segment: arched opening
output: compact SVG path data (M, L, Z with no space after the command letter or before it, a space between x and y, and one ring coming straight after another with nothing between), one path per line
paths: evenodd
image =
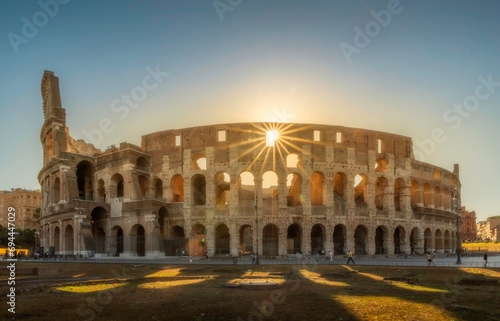
M311 205L314 206L320 206L324 205L324 174L320 172L314 172L311 177Z
M365 255L366 253L366 248L368 236L368 231L366 227L362 225L358 225L355 230L354 236L355 242L355 248L354 253L357 255Z
M172 177L171 182L172 198L172 202L184 202L184 180L182 176L178 174L177 174Z
M334 249L334 254L337 255L343 255L345 252L345 242L346 232L345 234L346 229L344 225L339 224L334 227L333 237Z
M334 177L334 195L335 199L340 199L345 200L345 194L347 179L345 174L343 173L336 173Z
M375 172L382 173L387 172L388 168L389 168L389 164L388 161L384 158L380 158L382 159L377 160L375 164Z
M375 239L375 254L387 254L387 228L384 226L380 226L376 228Z
M425 251L430 253L433 250L432 245L432 233L430 229L428 227L424 232L424 247Z
M193 251L194 251L193 255L196 256L203 256L206 252L206 229L203 225L199 224L197 224L193 229Z
M54 232L53 238L54 240L54 246L55 254L60 254L60 229L59 227L55 227Z
M215 254L230 254L230 235L228 227L224 224L221 224L216 227L215 232L215 238L216 236L215 243Z
M114 255L115 256L119 256L121 252L122 254L124 251L124 234L122 228L119 226L114 226L111 231L112 237L111 243L110 248L111 246L111 251Z
M289 154L286 159L286 164L287 168L297 168L298 166L299 158L297 154Z
M441 208L442 206L442 197L441 190L439 186L436 186L434 192L434 204L435 208Z
M99 201L104 202L106 202L106 195L105 188L105 184L103 179L99 179L98 184L98 191L97 189Z
M53 203L59 203L60 199L60 196L61 186L59 177L57 177L54 182L53 191Z
M185 247L186 242L184 229L182 227L175 225L171 230L171 235L166 238L165 243L165 254L168 256L178 256L182 254L182 251Z
M442 233L438 228L435 233L435 247L436 251L441 252L443 251L443 242L444 244L443 235Z
M73 229L71 225L67 225L64 232L64 248L65 254L72 255L74 250L74 233Z
M300 174L294 173L292 173L287 176L287 185L288 189L287 202L287 206L293 206L291 207L300 206L302 203L303 198L302 191L302 178Z
M387 193L386 189L387 189L388 182L386 178L384 177L378 177L376 181L375 188L375 204L377 209L379 210L383 210L385 205L384 198Z
M145 172L149 172L149 161L144 157L140 157L137 159L136 166L137 170Z
M145 230L143 226L139 224L137 224L132 227L131 232L131 250L136 252L138 256L145 256L146 248L146 243Z
M437 169L435 169L434 174L433 176L435 180L440 180L441 178L441 172Z
M139 175L138 177L140 192L139 190L141 198L145 198L148 196L149 178L143 175Z
M323 254L323 242L324 228L321 224L316 224L312 227L311 232L311 253L314 254L319 253L320 255Z
M263 201L264 215L268 215L271 214L276 215L278 212L278 178L277 174L272 171L268 171L263 174L262 179L262 193Z
M199 153L195 154L193 154L191 158L192 169L195 170L206 170L207 168L207 161L203 154Z
M424 186L424 206L428 207L432 205L432 191L430 186L427 182Z
M254 208L255 200L255 188L254 177L252 173L246 171L239 174L238 185L238 201L239 207L245 209L250 210Z
M111 193L110 198L115 198L124 197L124 182L123 178L121 174L116 173L111 177L110 188Z
M366 204L365 200L365 196L368 192L368 188L367 179L366 175L362 174L357 174L355 178L354 185L354 195L355 203L362 204Z
M405 181L401 178L396 179L396 180L394 184L394 202L395 210L398 211L402 211L402 196L404 191L405 185Z
M192 177L192 193L193 205L197 206L198 205L206 205L206 183L205 176L204 176L200 174L197 174Z
M241 254L246 255L244 254L249 254L253 252L253 230L251 226L249 225L242 225L239 231L239 250Z
M403 227L399 226L395 229L393 237L394 241L394 254L403 254L404 250L405 240L405 231Z
M287 232L287 254L295 254L299 252L301 252L301 233L300 228L298 224L292 224L288 227Z
M95 168L90 162L86 161L82 161L77 164L76 170L77 182L79 197L79 199L84 200L93 200L93 182L94 178Z
M412 206L416 206L421 203L421 197L420 186L418 182L416 181L412 181L411 188L411 204Z
M102 207L97 207L92 210L91 215L91 221L93 241L93 251L96 253L105 253L105 229L107 218L107 211Z
M424 252L422 248L420 248L421 244L420 246L419 232L417 227L414 227L411 232L410 237L410 248L411 254L413 254L417 253L421 254Z
M161 179L156 179L154 187L155 189L155 198L160 200L163 199L163 183Z
M221 206L225 206L229 203L230 199L230 178L229 174L224 172L221 172L215 175L215 187L216 205Z
M268 224L264 227L263 232L263 255L265 256L269 256L273 257L278 255L278 229L276 225L272 224Z

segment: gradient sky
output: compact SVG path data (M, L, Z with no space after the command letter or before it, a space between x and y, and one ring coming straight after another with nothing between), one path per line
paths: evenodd
M42 163L42 150L39 137L43 119L40 83L44 69L53 71L60 80L62 101L71 135L76 139L86 139L84 132L97 128L100 119L110 118L115 130L105 135L97 147L102 148L125 141L140 144L141 135L161 130L219 123L259 121L282 121L339 125L385 131L413 137L414 144L431 139L433 130L441 127L447 139L419 159L452 170L454 163L460 163L463 205L477 213L479 219L500 214L500 125L500 83L482 91L481 95L490 94L473 110L448 123L442 117L457 104L473 101L479 77L500 82L500 3L495 1L416 1L402 0L386 25L372 31L373 38L347 61L340 44L355 45L356 28L373 27L375 19L369 12L386 10L392 1L246 0L219 15L212 0L170 1L129 0L125 1L72 1L59 5L58 11L45 21L42 7L35 1L3 1L0 5L0 124L2 131L0 166L0 190L7 190L13 187L38 188L37 175ZM111 109L112 102L141 84L149 66L170 74L125 117ZM34 18L38 24L36 35L27 33L26 21L32 22ZM26 40L13 47L11 40L14 34Z

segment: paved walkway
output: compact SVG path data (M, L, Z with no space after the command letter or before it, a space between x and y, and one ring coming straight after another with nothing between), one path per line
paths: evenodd
M234 265L235 261L230 257L225 258L221 257L207 259L198 257L172 257L156 258L138 257L124 258L110 257L108 258L88 258L76 260L74 259L46 259L40 260L37 262L68 263L72 262L91 263L116 263L139 264L174 264L187 265L191 264L216 265ZM426 256L390 257L376 257L354 256L355 265L395 266L427 266L428 264ZM441 257L436 258L435 265L438 267L483 267L484 263L482 256L477 256L473 257L461 257L462 264L456 265L456 258ZM313 256L309 262L307 259L297 260L293 257L284 258L268 259L260 259L260 264L270 265L279 264L285 265L302 264L317 264L326 265L331 264L327 258L320 258L318 263ZM496 268L500 268L500 256L494 256L490 255L488 258L488 267ZM335 256L333 264L336 265L346 264L347 257ZM252 260L248 257L244 257L237 260L237 265L250 265Z

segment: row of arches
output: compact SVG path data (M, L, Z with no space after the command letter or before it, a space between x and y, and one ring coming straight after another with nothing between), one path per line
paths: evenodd
M336 255L345 254L350 248L356 255L379 254L421 253L435 249L439 252L448 251L455 247L454 237L455 233L447 230L443 231L437 228L433 234L430 228L426 228L422 241L418 227L413 227L408 238L407 231L400 225L392 230L383 225L376 227L373 238L365 225L359 225L354 229L353 240L348 249L348 232L345 225L339 224L334 226L331 238L326 236L328 232L322 224L315 224L307 233L300 224L294 223L289 225L283 234L286 238L286 251L280 251L280 231L277 225L271 223L266 225L261 229L262 255L269 256L303 253L307 247L313 253L326 254L326 250L331 250ZM86 248L95 253L107 253L111 255L119 255L125 251L141 256L146 255L146 233L144 227L140 224L136 224L125 234L122 228L117 224L110 229L110 234L106 235L102 220L97 214L92 221L92 240L86 240ZM164 224L162 226L160 248L166 255L179 255L183 250L190 255L205 255L207 251L208 235L207 230L203 224L196 224L187 238L183 227L176 225L168 231L164 231ZM231 234L227 224L219 224L214 229L214 255L226 255L231 254ZM53 234L53 243L57 254L61 253L72 254L74 249L74 234L72 225L66 225L63 236L64 241L60 242L61 232L59 227L55 227ZM244 255L255 251L255 235L252 225L241 225L238 231L238 252ZM370 245L370 239L374 239L374 244ZM334 244L328 244L328 240L332 240Z
M448 210L452 208L450 190L446 187L442 188L438 186L431 187L429 183L421 184L414 179L409 186L403 178L397 178L391 182L384 176L376 177L374 184L374 195L369 197L371 192L368 176L360 172L352 179L342 172L336 173L333 178L333 186L329 187L324 172L316 171L310 175L307 189L304 185L304 176L299 172L289 173L282 184L286 184L286 204L291 207L303 205L320 206L326 205L327 195L333 191L334 199L347 201L349 194L353 195L354 202L361 205L366 204L371 198L377 210L382 210L392 207L397 211L410 210L404 206L406 202L403 197L410 194L411 204ZM106 182L102 178L95 182L95 166L87 161L80 161L76 168L78 195L79 199L88 200L97 200L103 202L110 198L124 197L126 188L122 174L116 173ZM173 175L166 187L161 179L156 177L151 180L148 173L149 165L146 158L142 157L137 160L136 167L138 171L137 177L138 185L137 198L149 198L164 199L164 191L170 192L167 199L173 202L184 202L185 184L183 175L177 174ZM279 176L273 171L267 171L257 181L251 172L245 171L237 175L237 197L239 206L251 207L255 199L256 187L256 181L262 189L262 196L264 200L278 200ZM227 205L231 196L231 179L229 174L225 172L218 172L213 179L214 189L214 201L216 205ZM192 176L189 191L192 205L207 205L207 179L205 175L199 173ZM57 176L53 181L53 188L48 181L47 189L52 193L52 203L58 203L61 198L62 181ZM382 162L377 168L384 168ZM308 204L303 203L308 199Z

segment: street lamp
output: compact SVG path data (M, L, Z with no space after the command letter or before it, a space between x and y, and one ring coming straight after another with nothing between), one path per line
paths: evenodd
M456 249L456 255L457 259L456 264L462 264L461 259L461 237L460 225L461 221L460 212L460 200L457 194L455 194L454 199L454 204L457 216L456 221L457 232L456 239L457 246Z
M255 262L256 266L260 264L259 259L259 236L258 217L258 212L257 195L255 195L255 206L256 224L256 239L257 237L256 244L257 244L256 249L257 249L255 258L256 258Z

